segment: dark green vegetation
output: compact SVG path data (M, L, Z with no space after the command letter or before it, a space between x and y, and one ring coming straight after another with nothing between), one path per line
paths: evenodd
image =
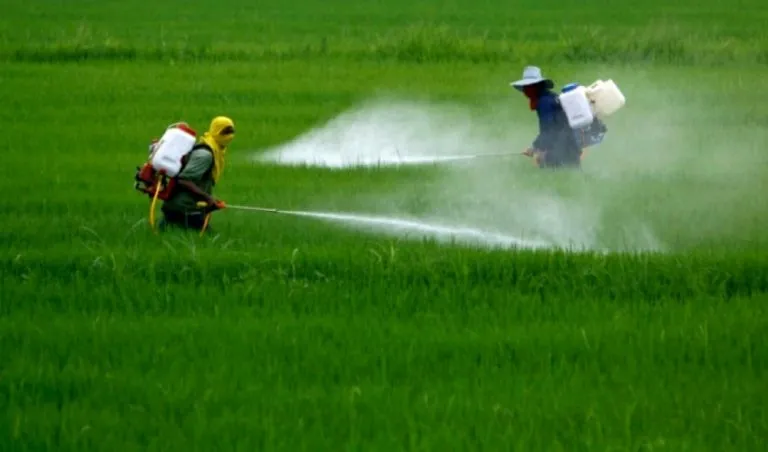
M569 7L550 1L516 6L502 1L448 2L248 2L244 0L193 6L188 2L12 1L0 19L2 149L2 293L0 301L0 450L633 450L765 450L768 431L766 378L768 277L765 130L767 111L765 8L758 0L728 5L644 1L636 7L605 1ZM532 173L528 162L509 161L445 168L323 170L252 164L253 152L288 141L374 95L465 104L494 130L519 129L514 151L526 146L535 129L535 119L506 84L528 63L539 64L558 82L614 77L632 102L611 121L611 137L585 161L586 179ZM145 155L147 142L169 123L183 118L202 130L214 114L233 116L239 128L218 195L232 203L286 208L410 214L495 209L500 217L533 191L600 210L592 223L599 246L617 247L629 222L645 224L664 252L640 255L487 250L400 239L309 219L231 211L216 213L217 237L153 236L146 226L147 201L132 190L133 171ZM566 214L564 229L583 224Z

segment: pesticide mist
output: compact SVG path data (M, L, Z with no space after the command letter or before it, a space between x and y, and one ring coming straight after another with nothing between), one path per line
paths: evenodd
M418 240L427 237L446 243L461 243L494 248L510 248L533 249L551 248L552 244L548 242L507 235L502 233L470 227L453 226L408 219L354 214L323 212L313 212L293 211L288 213L349 224L359 228L363 227L372 231L390 235L394 235Z
M375 100L340 115L321 127L310 131L291 142L266 151L258 156L258 160L288 165L305 165L335 168L429 164L472 159L478 154L519 153L522 149L514 143L510 143L509 136L492 136L494 127L484 127L463 107L451 104L433 104L408 101L381 101Z
M516 154L527 147L537 132L536 117L524 107L508 100L481 110L456 104L378 99L358 106L285 144L258 154L258 160L288 165L307 165L338 169L365 166L425 165L425 181L410 179L395 190L365 195L369 210L362 214L406 219L440 227L415 229L427 236L448 232L444 228L471 228L473 236L507 237L506 241L488 239L485 243L538 247L544 246L599 251L665 251L673 247L670 243L683 237L690 245L724 233L714 222L695 222L689 214L712 200L710 185L743 168L733 156L726 167L718 157L721 149L711 144L691 148L690 137L701 131L688 129L682 120L692 107L667 105L660 100L669 98L668 94L628 84L628 106L606 120L609 131L604 143L588 151L583 172L540 172L528 158ZM402 200L417 200L421 207L418 212L401 210ZM376 226L397 234L404 227L382 221ZM639 89L645 89L645 104L632 99ZM324 211L322 200L314 205ZM702 154L712 158L711 162L701 158Z

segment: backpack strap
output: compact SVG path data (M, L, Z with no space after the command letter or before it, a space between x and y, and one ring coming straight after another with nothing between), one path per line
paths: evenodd
M177 178L186 166L188 162L190 154L196 150L200 149L204 149L213 154L213 150L211 149L209 145L203 142L195 144L189 152L182 157L181 162L181 166L177 174ZM206 174L211 171L210 168Z

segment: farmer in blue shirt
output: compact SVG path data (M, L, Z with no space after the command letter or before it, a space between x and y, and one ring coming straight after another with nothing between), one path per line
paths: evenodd
M524 94L529 100L530 109L537 112L539 127L539 134L533 142L531 147L523 153L528 156L532 156L541 168L560 168L565 167L580 168L580 159L582 151L565 114L559 102L558 95L552 91L554 85L552 81L543 77L540 68L533 66L529 66L524 69L523 78L510 84Z

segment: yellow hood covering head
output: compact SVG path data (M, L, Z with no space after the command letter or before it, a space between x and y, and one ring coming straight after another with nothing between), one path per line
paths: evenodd
M234 123L229 117L219 116L212 120L208 131L203 134L202 141L213 149L214 162L213 175L214 181L218 182L220 176L224 168L226 151L227 147L231 142L234 137L235 131Z

